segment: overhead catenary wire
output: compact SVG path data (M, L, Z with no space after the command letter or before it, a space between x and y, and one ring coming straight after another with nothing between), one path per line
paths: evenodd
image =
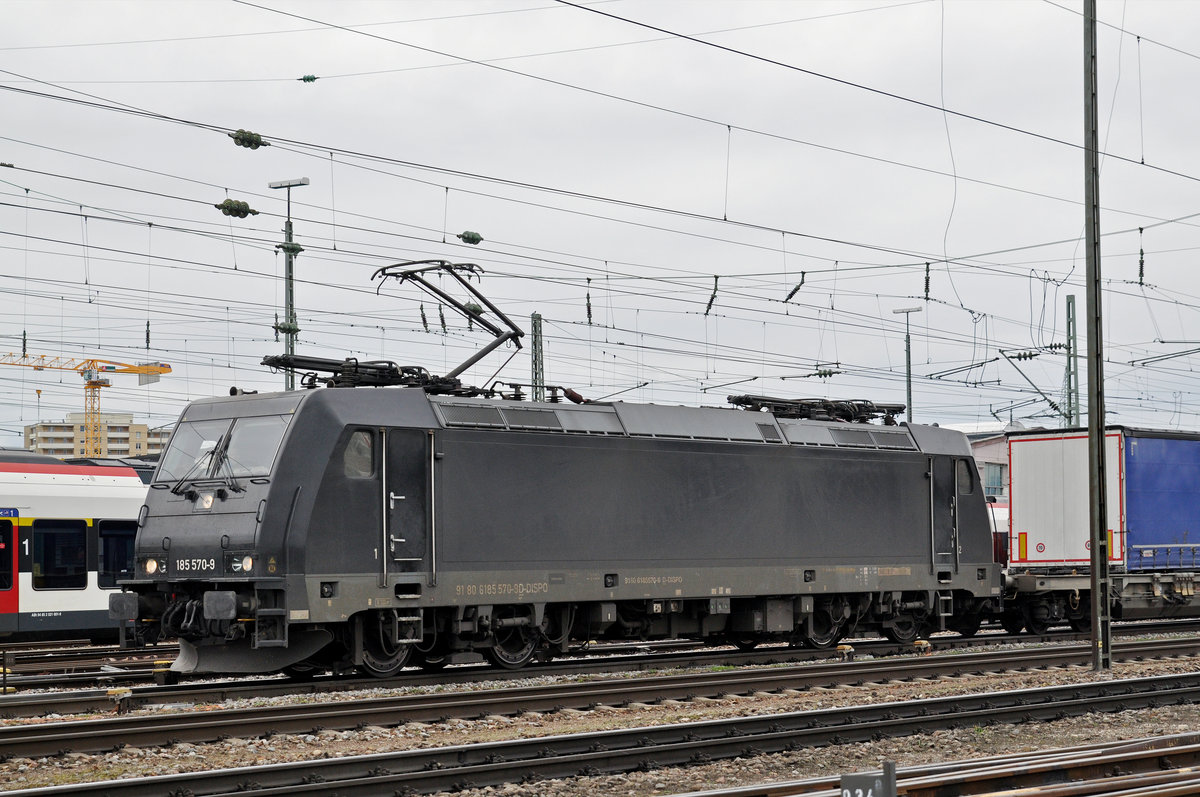
M694 278L698 278L705 269L693 269L691 275L680 274L678 278L668 278L661 281L665 285L676 284L690 291L695 289L695 285L689 285L688 281ZM722 305L720 309L723 311L729 309L725 305L727 295L732 297L741 292L752 290L752 285L739 286L736 282L731 282L727 285L724 281L722 281ZM842 263L843 271L841 277L845 280L850 280L850 269L845 262ZM639 279L638 275L629 275L625 277L614 275L612 280L631 279ZM821 279L820 268L814 270L813 279L818 285ZM575 276L579 279L584 279L583 275L585 272L581 269ZM843 290L839 290L839 304L841 295L850 295ZM612 291L604 294L611 300L614 295ZM490 257L496 257L498 253L494 252L487 255ZM713 276L712 272L708 270L708 279ZM322 254L314 252L314 258ZM698 301L703 302L703 298L701 296ZM496 276L509 276L507 275L499 274ZM778 300L778 293L776 293L776 300ZM514 255L519 258L522 255ZM732 280L733 276L727 278ZM759 272L764 274L769 272ZM845 284L849 287L849 282ZM887 268L886 264L883 268ZM727 277L722 277L723 280Z
M762 62L809 76L930 110L936 111L1010 132L1081 151L1085 146L1054 136L1025 129L1012 125L980 116L944 107L903 95L766 57L618 15L590 5L585 5L567 0L554 0L559 3L633 25L642 27L731 54ZM1132 158L1105 152L1101 156L1141 166L1192 181L1200 181L1200 176L1143 163Z

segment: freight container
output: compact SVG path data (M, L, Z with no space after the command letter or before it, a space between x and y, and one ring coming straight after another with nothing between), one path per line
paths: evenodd
M1106 429L1107 506L1111 564L1131 571L1173 569L1196 566L1200 545L1200 434L1116 426ZM1011 523L1010 536L1010 564L1037 567L1076 567L1090 564L1087 433L1081 429L1050 432L1013 433L1009 438Z
M1200 617L1195 585L1200 579L1200 433L1112 426L1105 429L1107 520L1113 618ZM1010 432L1009 438L1009 497L1010 501L1009 558L1005 581L1005 627L1014 632L1023 626L1034 634L1063 621L1080 631L1087 627L1091 585L1088 438L1086 430Z
M1009 563L1012 567L1042 569L1054 571L1090 566L1088 434L1086 430L1074 430L1015 432L1009 434L1009 492L1010 510ZM1123 495L1125 430L1111 428L1106 431L1106 456L1109 547L1111 564L1118 565L1123 561L1125 534Z

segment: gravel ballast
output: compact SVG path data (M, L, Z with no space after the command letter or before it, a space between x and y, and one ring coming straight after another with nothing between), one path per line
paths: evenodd
M1198 661L1188 658L1162 661L1117 663L1111 674L1098 674L1084 667L897 682L801 692L616 707L470 720L453 720L437 724L410 723L396 727L275 736L264 739L233 739L207 744L177 744L162 748L126 749L100 755L69 754L41 759L12 759L0 764L0 788L7 790L265 764L478 742L839 707L1088 682L1101 678L1127 678L1196 672ZM1182 733L1200 726L1200 706L1171 706L1116 714L1095 714L1052 722L965 728L916 736L712 762L684 768L514 784L457 792L464 797L490 795L571 797L587 795L659 795L876 769L887 759L903 766L1097 742ZM261 699L254 704L364 698L422 689L380 689L319 697ZM245 700L191 708L198 712L249 705ZM54 717L6 722L54 722ZM547 679L528 679L503 685L522 685Z

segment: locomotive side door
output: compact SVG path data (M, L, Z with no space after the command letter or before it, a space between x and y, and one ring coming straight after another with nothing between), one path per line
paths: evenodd
M957 568L957 500L955 459L951 457L930 457L930 496L932 557L931 566L933 570L949 567Z
M427 547L428 499L432 437L426 430L390 429L385 432L386 438L383 479L383 573L407 573L423 571Z

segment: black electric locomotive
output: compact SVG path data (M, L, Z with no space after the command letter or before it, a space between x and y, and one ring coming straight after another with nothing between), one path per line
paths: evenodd
M894 406L736 397L732 408L515 400L391 364L276 356L271 365L331 373L325 389L200 400L186 407L151 484L136 543L135 577L109 603L114 617L141 625L143 635L179 638L183 652L173 668L184 672L255 672L322 667L388 676L410 663L436 668L461 653L478 652L500 666L513 668L593 639L691 638L743 646L778 640L825 648L851 632L875 631L901 641L944 628L970 634L1000 606L1001 568L995 561L982 486L966 439L950 429L893 423Z
M374 674L389 675L411 658L436 664L455 651L478 650L503 666L521 666L536 653L595 638L691 637L744 644L779 638L827 647L848 631L876 629L901 640L945 626L970 631L999 596L1000 584L979 478L963 436L927 425L891 427L782 418L770 413L632 404L566 405L429 395L420 389L359 389L240 396L194 402L185 411L152 483L136 547L136 577L112 603L120 617L156 626L160 637L179 637L185 652L177 666L186 671L267 671L303 664L352 664Z

